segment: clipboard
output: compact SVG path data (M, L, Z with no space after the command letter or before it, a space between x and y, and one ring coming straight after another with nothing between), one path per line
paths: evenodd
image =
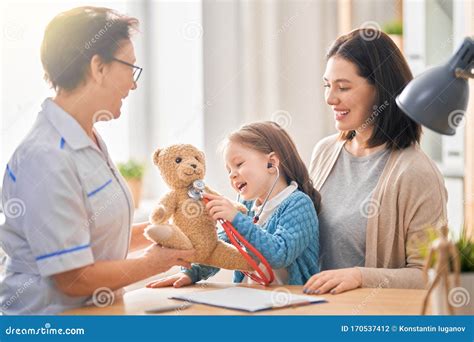
M297 295L282 287L276 288L273 290L264 290L242 287L231 287L229 288L216 290L197 292L171 296L170 299L175 299L195 303L235 310L250 312L256 312L265 310L276 309L306 305L327 302L325 298L321 297L304 295Z

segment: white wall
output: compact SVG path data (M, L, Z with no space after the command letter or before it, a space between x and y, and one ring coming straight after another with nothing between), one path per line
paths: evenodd
M462 0L445 1L439 0L404 0L404 29L405 33L404 48L409 64L413 71L415 76L423 72L429 68L446 62L457 48L464 37L462 27L466 19L462 9L464 5ZM425 128L421 145L423 149L431 158L437 162L445 178L445 182L448 193L448 217L449 225L454 237L459 236L464 220L464 200L463 196L464 176L464 128L459 127L455 136L442 136Z
M294 138L301 154L308 164L313 146L318 140L334 131L333 119L324 101L322 78L325 66L324 54L329 45L337 37L336 3L331 1L240 2L236 1L220 2L204 1L203 14L204 40L204 61L205 147L209 164L208 179L215 188L227 195L234 196L229 187L221 155L215 152L218 143L231 131L238 129L240 125L248 122L273 119L283 124Z
M130 12L140 17L142 30L137 40L137 48L142 57L144 69L138 85L138 92L133 98L131 106L134 110L130 123L131 130L129 143L133 152L130 154L146 161L147 169L145 181L144 197L155 198L164 193L167 189L151 159L151 155L156 149L177 143L190 143L204 149L203 104L202 9L201 1L185 2L145 1L141 3L131 2L128 7Z

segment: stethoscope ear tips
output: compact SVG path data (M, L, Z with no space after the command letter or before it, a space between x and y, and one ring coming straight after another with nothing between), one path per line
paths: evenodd
M267 166L267 168L272 168L273 166L273 164L272 163L268 163Z

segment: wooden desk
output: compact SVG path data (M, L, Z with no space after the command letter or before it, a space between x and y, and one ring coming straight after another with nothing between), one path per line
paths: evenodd
M162 313L166 315L420 315L422 302L426 290L363 288L336 295L325 294L324 297L329 301L326 303L264 311L253 314L239 311L197 304L184 310L178 310ZM173 294L225 288L232 286L244 286L269 290L282 289L278 286L266 287L255 285L239 285L228 283L203 283L177 289L171 288L152 289L142 288L128 292L121 298L116 299L112 305L102 308L93 306L74 309L63 313L67 315L143 315L146 309L174 303L185 303L181 301L168 299ZM302 294L302 286L284 286L293 293Z

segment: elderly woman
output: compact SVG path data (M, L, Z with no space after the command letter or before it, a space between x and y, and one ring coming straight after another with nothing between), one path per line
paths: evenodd
M1 229L1 244L7 255L6 271L1 280L0 305L5 314L52 314L83 305L98 288L115 290L169 269L173 265L190 266L182 260L192 257L192 251L180 251L161 248L148 242L143 237L143 231L147 223L132 225L133 205L127 186L108 154L106 145L94 128L95 120L106 118L119 119L122 102L136 86L142 68L135 66L134 46L129 38L139 21L105 8L81 7L59 14L47 25L41 49L41 58L46 78L57 93L54 97L45 100L35 123L8 163L3 184L3 207L16 203L25 207L21 215L7 215L5 224ZM126 259L128 251L150 246L136 259Z
M427 229L447 223L446 209L447 195L442 176L434 163L420 148L421 127L404 114L395 104L395 98L413 77L401 52L388 36L381 32L370 29L358 29L338 38L329 50L324 80L326 102L332 109L338 134L325 138L315 146L310 167L310 174L316 188L322 195L320 218L320 256L322 272L313 276L304 287L306 291L312 293L338 293L359 287L423 288L424 284L422 274L423 259L420 254L420 245L426 236Z

